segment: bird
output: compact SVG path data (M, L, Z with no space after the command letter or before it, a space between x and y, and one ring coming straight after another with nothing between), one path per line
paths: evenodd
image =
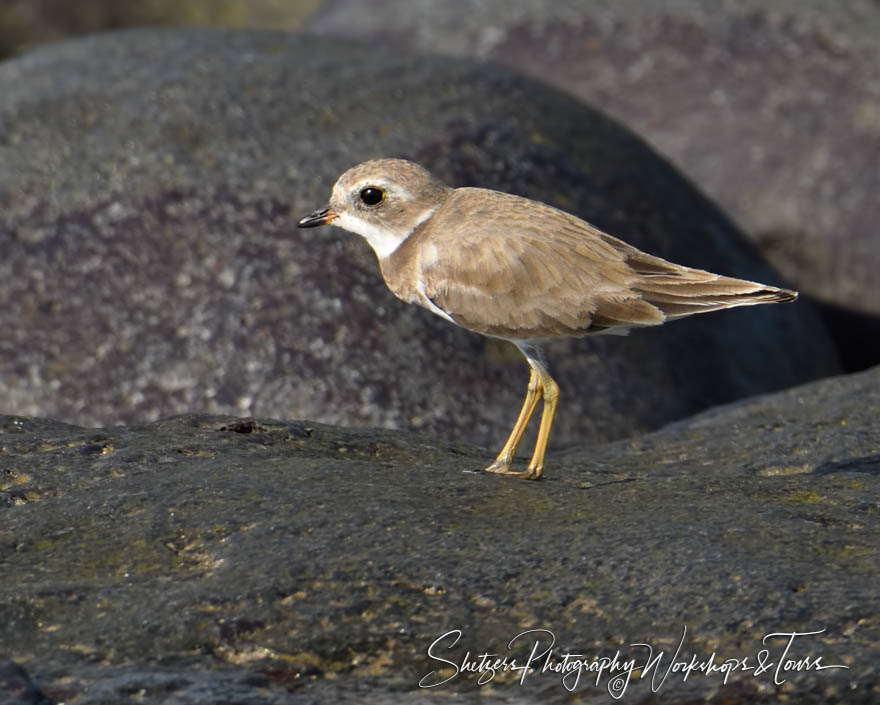
M404 302L420 305L451 323L484 336L510 341L521 351L531 369L525 399L512 430L488 472L539 480L543 475L548 441L559 398L559 386L550 375L541 347L550 339L601 334L627 334L631 329L654 326L688 316L737 306L795 301L798 292L676 264L644 252L569 213L539 201L494 190L471 187L452 188L432 176L424 167L405 159L387 158L365 161L345 171L334 184L328 205L301 218L296 225L302 229L331 224L364 237L376 254L385 283L392 293ZM520 440L540 401L544 402L534 451L525 471L511 469Z

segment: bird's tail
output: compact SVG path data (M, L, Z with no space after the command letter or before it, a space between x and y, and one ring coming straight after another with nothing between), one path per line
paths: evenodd
M738 306L793 301L798 298L798 292L744 280L723 276L704 271L683 267L674 273L642 274L634 288L640 293L643 299L659 308L666 316L667 320Z

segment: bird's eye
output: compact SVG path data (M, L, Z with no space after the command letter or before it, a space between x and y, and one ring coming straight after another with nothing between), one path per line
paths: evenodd
M369 186L360 191L360 198L362 202L368 206L375 206L381 203L385 197L385 192L380 188Z

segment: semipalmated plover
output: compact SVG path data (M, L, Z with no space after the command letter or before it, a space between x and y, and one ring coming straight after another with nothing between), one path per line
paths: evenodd
M541 342L558 337L597 334L626 334L631 328L657 325L682 317L736 306L794 301L797 292L678 265L646 253L557 208L522 197L480 188L449 188L415 163L398 159L367 161L346 171L335 183L328 206L301 219L297 226L305 228L331 223L363 236L376 252L387 287L400 299L423 306L452 323L481 334L510 341L521 350L531 369L527 394L519 416L503 448L487 471L538 479L542 475L547 444L558 398L558 386L549 374L540 349ZM541 397L544 403L535 450L526 472L513 472L510 468L522 435Z

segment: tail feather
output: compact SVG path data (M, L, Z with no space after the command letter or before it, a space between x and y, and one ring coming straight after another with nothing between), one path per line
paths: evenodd
M756 282L723 276L703 270L682 266L643 252L621 240L600 232L599 237L607 244L618 250L637 278L632 288L644 301L654 306L662 312L667 320L738 306L793 301L797 299L798 292L761 284ZM630 320L630 325L652 325L659 321Z
M670 319L739 306L793 301L797 299L797 292L753 282L713 274L699 270L685 269L682 277L666 275L643 275L635 287L645 301L656 306Z

